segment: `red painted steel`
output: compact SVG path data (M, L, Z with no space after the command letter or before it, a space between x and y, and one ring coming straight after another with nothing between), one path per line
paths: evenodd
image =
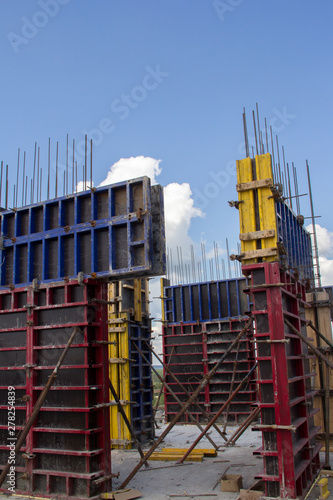
M81 332L76 336L53 385L16 459L15 468L15 492L21 494L57 498L100 498L100 493L111 486L109 481L93 482L111 474L109 408L105 405L109 402L108 383L108 364L107 347L98 341L107 341L107 321L105 304L93 301L94 297L99 301L107 300L106 284L89 278L80 284L75 279L69 282L10 290L0 291L0 344L1 348L0 381L1 404L0 409L0 444L0 469L4 466L8 458L7 435L7 406L6 401L8 386L14 386L16 394L16 434L31 414L38 397L61 354L74 327L79 325ZM5 480L2 491L6 491L8 485Z
M314 424L313 397L316 393L313 384L313 378L315 374L311 372L310 361L313 357L309 354L307 346L285 324L285 317L306 337L305 304L306 286L291 273L284 270L276 262L241 266L244 274L250 279L253 302L253 313L255 320L256 360L259 366L258 376L261 416L261 425L257 429L262 430L263 446L255 453L262 454L264 462L264 472L258 476L265 482L265 494L270 497L293 498L303 498L311 485L320 467L319 452L321 445L316 443L315 436L319 429Z
M187 389L190 393L194 392L205 374L209 372L243 327L248 318L232 318L222 321L186 324L175 324L168 326L164 325L162 330L163 336L163 348L164 360L166 365L170 362L170 368L179 380ZM221 368L199 396L198 400L213 417L229 396L230 392L236 354L236 349L229 355ZM256 400L256 389L254 384L251 380L247 387L245 387L231 403L228 418L228 422L242 422L252 411L251 405ZM236 385L252 367L254 363L254 356L252 338L252 331L249 331L240 342L239 357L235 375ZM165 390L165 410L166 418L169 422L179 412L180 406L169 393ZM187 397L175 381L165 371L166 381L182 401L186 401ZM190 408L190 413L200 422L207 421L193 404ZM179 422L190 422L189 417L185 414ZM223 422L225 418L223 414L218 421ZM171 359L170 355L173 348L175 348Z

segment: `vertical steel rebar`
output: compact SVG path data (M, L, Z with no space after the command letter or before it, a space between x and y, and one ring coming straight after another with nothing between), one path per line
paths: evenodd
M319 260L318 246L316 230L315 223L314 209L313 204L312 192L310 174L309 168L308 161L306 161L307 173L309 192L310 202L311 214L313 233L314 246L315 268L316 266L317 275L315 275L315 282L317 287L321 287L321 280Z

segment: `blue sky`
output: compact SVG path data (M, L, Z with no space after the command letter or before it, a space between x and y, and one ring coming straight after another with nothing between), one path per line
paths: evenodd
M10 201L16 176L17 148L27 151L27 170L31 176L35 140L41 148L41 164L46 168L48 136L52 144L51 155L55 160L55 143L59 141L60 161L65 161L66 133L79 144L86 132L94 138L94 181L96 185L104 180L110 167L122 158L142 156L159 160L162 171L156 179L161 185L190 183L194 206L203 210L205 218L190 214L187 229L190 240L197 244L204 239L209 247L216 240L222 249L226 236L234 246L238 240L238 212L228 207L227 200L236 199L234 161L242 157L242 110L245 105L249 123L251 110L259 103L262 121L264 116L278 128L280 144L284 144L288 162L294 161L298 171L300 193L306 192L305 159L310 163L315 211L323 217L317 221L325 230L325 258L332 259L333 224L330 212L333 175L331 150L333 98L332 88L333 4L329 1L300 0L275 2L264 0L160 0L155 2L144 0L29 0L3 1L0 6L0 55L2 65L0 104L0 159L10 166ZM308 200L302 198L302 213L310 216ZM216 180L216 176L228 180L220 185Z

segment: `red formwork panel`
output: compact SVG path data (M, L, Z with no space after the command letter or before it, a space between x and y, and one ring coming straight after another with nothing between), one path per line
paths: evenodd
M163 325L163 347L164 361L183 386L192 394L200 383L205 375L209 372L234 340L249 318L243 317L211 322L184 324ZM235 347L199 396L198 400L206 411L213 417L228 398L231 390L236 388L241 379L247 374L254 364L254 356L252 331L250 329L239 342L239 348ZM249 384L240 391L230 405L228 413L228 423L241 422L251 413L251 406L256 398L256 388L252 379ZM165 413L167 421L171 421L180 410L180 406L166 388L165 393ZM183 403L188 399L184 391L165 370L166 381ZM188 411L200 422L206 422L206 418L202 414L196 405L191 405ZM180 422L192 423L185 413ZM226 417L224 413L218 421L222 423Z
M258 376L261 416L261 424L256 429L262 431L262 447L256 453L263 457L264 471L258 476L265 482L265 493L267 497L296 498L303 498L314 480L320 467L319 453L321 445L316 443L316 434L320 428L314 426L314 416L317 411L313 407L313 398L315 394L312 364L312 358L306 345L285 323L285 318L300 332L306 337L305 302L306 286L292 273L284 270L278 262L242 266L243 272L249 279L253 303L253 313L255 320L256 361L258 362Z
M11 290L1 290L0 298L0 470L6 464L9 455L8 440L9 435L7 402L10 387L15 394L15 417L14 422L16 436L29 417L39 396L62 353L74 328L80 327L51 389L20 451L15 458L15 492L21 494L57 498L73 498L77 499L96 498L110 486L111 464L110 452L108 392L107 320L106 313L107 285L97 280L88 279L80 283L76 280L48 285L34 286ZM8 475L0 491L8 491Z

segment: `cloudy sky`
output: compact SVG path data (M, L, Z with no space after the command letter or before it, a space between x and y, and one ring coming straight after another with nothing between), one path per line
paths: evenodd
M199 259L201 242L205 243L208 256L213 256L213 242L217 243L221 257L225 257L227 237L231 252L237 250L239 227L237 210L228 207L228 200L236 199L235 160L244 157L242 110L246 107L250 138L253 142L252 111L258 101L262 126L264 116L285 148L286 160L298 167L299 193L308 193L305 160L310 164L314 201L318 227L318 240L323 284L333 284L332 220L330 206L333 171L331 154L333 95L331 90L333 33L331 27L333 4L328 0L302 0L271 2L264 0L162 0L155 2L144 0L29 0L17 0L0 4L0 56L2 64L0 103L0 160L9 165L9 205L12 204L18 153L20 147L20 176L18 186L18 200L23 199L23 156L26 151L25 173L28 178L28 203L33 170L35 141L43 170L42 199L46 197L48 140L51 144L51 196L54 196L56 148L58 140L59 178L58 194L62 194L67 134L69 138L70 168L68 192L72 190L71 162L73 145L78 169L78 181L82 181L82 166L84 162L84 135L93 140L93 185L146 175L165 187L168 247L181 246L186 258L192 243ZM301 197L301 211L307 218L310 214L308 196Z

